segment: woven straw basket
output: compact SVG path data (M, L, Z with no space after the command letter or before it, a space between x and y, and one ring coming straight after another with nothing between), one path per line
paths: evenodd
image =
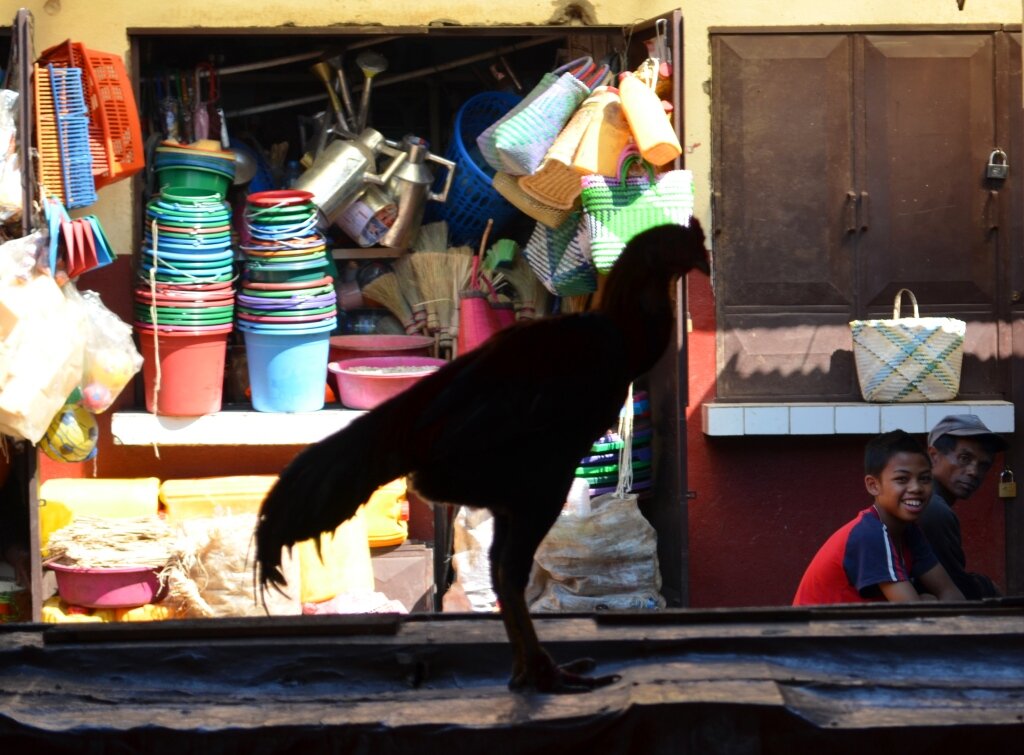
M953 400L959 391L966 325L965 321L944 317L920 317L916 298L910 289L899 289L894 298L893 319L857 320L850 323L855 361L861 392L865 401L884 403ZM908 295L913 307L913 317L900 317L903 294Z

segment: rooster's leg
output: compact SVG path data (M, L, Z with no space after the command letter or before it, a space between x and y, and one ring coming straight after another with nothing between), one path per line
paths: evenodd
M615 675L596 677L581 676L578 672L593 668L593 661L582 659L558 666L540 645L525 599L525 592L536 549L554 520L541 522L530 518L511 519L504 514L495 514L494 541L490 553L494 588L500 602L503 621L515 655L512 677L509 684L511 689L533 688L542 692L575 692L586 691L615 682L621 677ZM560 511L559 506L554 509L555 518Z

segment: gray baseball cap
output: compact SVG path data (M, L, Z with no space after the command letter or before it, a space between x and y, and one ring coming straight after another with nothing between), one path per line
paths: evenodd
M1003 437L988 428L977 415L969 414L961 414L959 415L948 415L939 421L932 429L928 437L928 445L933 446L938 438L944 435L950 435L956 437L972 437L977 438L986 436L991 438L996 449L1001 451L1006 450L1008 443Z

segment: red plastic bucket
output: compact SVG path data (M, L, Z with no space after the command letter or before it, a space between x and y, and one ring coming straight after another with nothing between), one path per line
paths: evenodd
M139 332L140 350L144 360L143 369L146 409L155 414L169 416L199 416L217 412L221 409L227 338L232 326L205 330L196 328L177 331L161 331L154 337L153 329L136 327ZM157 350L159 355L160 377L159 390L156 390L157 370Z

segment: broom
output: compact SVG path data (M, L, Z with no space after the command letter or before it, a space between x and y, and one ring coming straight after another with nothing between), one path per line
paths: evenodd
M522 320L535 319L538 313L544 313L547 308L548 293L539 279L530 268L528 263L522 254L518 254L511 268L500 271L496 279L506 281L515 292L516 319Z
M412 243L411 250L415 252L431 251L442 252L447 250L449 245L448 226L447 221L441 220L435 222L422 225Z
M419 329L415 321L411 307L401 290L398 277L394 272L388 272L379 276L364 286L362 290L365 295L387 308L402 324L407 334L415 334Z
M410 260L419 290L426 305L427 321L427 332L436 337L441 348L450 348L452 315L455 293L463 284L469 270L470 256L429 251L411 253Z
M413 255L405 253L392 263L392 267L396 275L400 291L411 308L416 331L426 333L427 329L427 313L424 298L419 288L411 260Z

